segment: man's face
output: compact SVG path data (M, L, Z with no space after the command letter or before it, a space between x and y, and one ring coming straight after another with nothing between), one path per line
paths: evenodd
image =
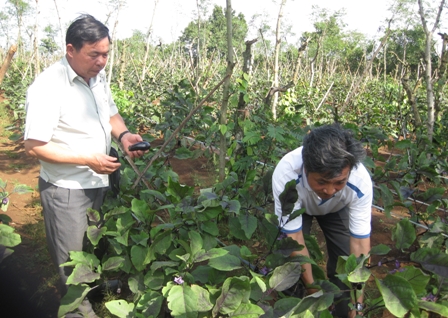
M343 169L341 174L334 178L330 179L326 179L323 174L314 172L308 172L307 177L308 183L312 190L322 199L327 200L334 196L335 193L341 190L345 187L349 177L350 171L350 167L348 166Z
M85 43L79 51L78 51L70 44L67 45L67 50L68 60L70 65L77 74L83 78L88 83L90 78L94 77L104 68L106 64L108 59L109 47L109 41L108 37L106 37L94 43Z

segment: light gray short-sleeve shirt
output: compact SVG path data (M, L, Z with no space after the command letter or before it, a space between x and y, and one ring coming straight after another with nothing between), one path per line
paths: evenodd
M27 91L26 110L25 140L32 139L44 142L53 142L64 148L70 149L75 152L81 154L101 153L108 154L111 146L111 131L110 118L119 112L113 101L104 71L100 72L96 77L90 79L90 86L72 70L65 57L60 61L54 64L39 75ZM98 174L88 167L71 164L59 164L40 161L41 165L40 175L45 181L61 187L73 189L87 189L109 186L108 175Z
M277 165L274 171L272 179L272 183L275 206L275 212L279 219L279 225L284 233L292 233L300 231L302 227L302 215L290 221L288 216L282 216L281 203L279 197L284 190L286 183L292 180L296 180L296 188L299 198L295 204L293 211L298 210L302 207L306 209L305 213L312 215L324 215L337 212L347 207L349 208L349 225L350 235L357 238L366 238L370 236L371 228L371 209L373 194L373 188L371 179L369 174L365 167L361 163L355 168L351 170L347 184L343 189L335 193L333 197L327 200L322 200L311 188L308 183L306 175L303 170L302 146L285 155Z

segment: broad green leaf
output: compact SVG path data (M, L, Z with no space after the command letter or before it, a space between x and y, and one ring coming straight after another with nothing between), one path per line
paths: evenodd
M77 285L83 283L90 283L100 279L100 274L95 272L88 266L84 264L77 264L73 270L71 274L67 279L67 284Z
M289 297L287 298L283 298L276 301L274 305L274 317L291 317L292 311L297 307L300 300L300 299L293 297Z
M90 222L94 223L96 225L101 221L101 217L99 212L93 209L89 208L87 211L87 215Z
M260 133L257 131L249 131L244 134L243 142L248 144L250 147L250 145L254 145L260 141L261 140L262 140Z
M225 271L230 271L235 270L241 268L241 261L238 257L231 255L228 254L223 256L211 259L208 265L218 270Z
M189 231L188 235L190 239L190 243L191 255L193 255L193 257L202 249L203 245L203 240L200 234L195 231Z
M92 268L100 266L100 262L97 257L93 254L88 253L83 251L71 251L69 252L71 261L62 264L59 266L71 266L79 264L83 264L88 266Z
M97 246L100 240L107 231L107 228L105 227L97 228L96 224L91 226L89 226L87 230L87 236L93 246Z
M198 297L196 293L191 289L191 287L185 284L181 284L183 285L173 286L170 290L167 299L168 307L171 311L171 315L175 317L196 318L198 315L199 310L198 305Z
M21 243L21 238L19 234L15 233L12 232L14 232L14 228L4 224L0 224L0 245L2 245L8 247L12 247L16 246Z
M323 255L321 250L315 237L310 235L304 234L305 244L307 248L311 258L317 262L322 260L323 259ZM303 249L303 248L304 247L300 248Z
M194 187L183 186L179 184L179 182L174 181L170 176L168 179L168 186L166 192L178 201L182 200L184 198L193 194L194 188Z
M59 308L58 313L58 317L63 317L67 313L71 312L77 309L88 293L91 288L87 285L83 284L81 285L72 285L68 287L68 291L61 299Z
M430 279L430 276L422 272L422 270L413 266L406 266L400 269L402 270L397 272L393 275L399 276L403 278L410 283L415 292L416 295L422 294L426 292L426 287Z
M141 272L140 272L128 278L128 284L130 291L134 294L142 294L145 288L144 282L144 278Z
M410 219L405 218L399 221L395 227L392 232L392 240L396 241L396 248L401 250L409 248L412 245L416 238L416 235L414 227L409 220Z
M191 287L192 291L196 294L198 301L198 305L197 307L199 312L206 312L212 309L213 308L213 304L210 300L210 294L207 290L203 288L198 285L192 285Z
M325 293L321 290L317 292L302 299L299 303L297 307L293 312L295 314L299 314L307 311L308 310L312 312L312 313L316 313L325 310L333 303L334 297L334 293Z
M139 300L137 304L136 308L142 311L142 313L147 316L143 316L145 317L158 317L163 304L164 298L160 293L152 291L149 291L144 294Z
M448 254L442 253L440 250L432 248L420 248L415 252L411 254L411 259L412 261L420 263L423 267L425 269L443 277L448 278Z
M411 309L417 305L417 298L415 293L410 283L403 278L398 276L392 275L388 275L382 280L375 278L377 286L383 297L385 304L386 308L394 315L398 317L402 317Z
M257 318L263 315L264 314L264 310L258 306L254 304L248 303L241 303L240 305L233 313L229 314L229 317L238 318Z
M226 205L226 210L231 213L234 213L238 215L240 211L241 205L241 203L237 200L231 200L230 202L229 200L227 207Z
M370 253L368 254L373 255L385 255L389 253L391 249L386 245L384 244L380 244L371 248Z
M103 271L110 270L114 270L120 268L123 264L125 260L124 257L119 256L115 256L109 258L103 263L102 268Z
M165 276L162 270L151 270L146 273L144 277L144 285L150 289L154 290L158 290L162 288L164 286Z
M139 222L146 222L148 218L148 214L150 210L149 206L148 205L145 201L133 198L131 203L132 205L131 210L133 211Z
M286 257L290 256L292 252L303 250L304 246L300 245L297 241L289 237L286 238L276 242L275 247L274 253L276 254L280 254L284 257Z
M8 225L11 221L12 223L12 220L8 215L4 214L0 214L0 224L3 224Z
M201 224L201 230L213 236L218 236L219 232L219 230L217 224L213 221L206 221Z
M250 282L248 278L243 276L239 278L237 277L231 277L226 280L223 285L221 294L216 301L215 306L213 309L213 316L217 316L218 313L225 315L231 314L239 307L242 302L247 302L249 298L250 294Z
M151 267L150 267L152 271L155 271L160 268L171 267L177 267L179 266L179 262L173 261L154 261L151 265Z
M2 180L1 178L0 180L0 188L1 188L5 189L7 185L7 182Z
M419 300L418 303L418 305L421 309L438 314L442 317L448 317L448 307L445 305L440 304L432 302Z
M389 188L384 184L380 184L379 186L381 190L381 198L383 202L384 206L389 208L393 205L394 201L393 195ZM390 217L390 213L386 213L389 217Z
M257 227L257 219L256 217L249 214L250 213L246 213L238 216L239 221L241 226L241 228L244 232L248 240L249 239L250 239L252 235L255 231Z
M147 262L147 257L149 253L149 249L150 248L141 246L134 245L131 249L131 257L132 263L138 271L142 271L149 262Z
M271 277L269 280L269 286L274 289L278 291L283 291L289 288L295 284L300 278L301 274L301 267L300 263L296 262L291 262L275 268Z
M137 234L131 235L131 238L134 243L138 245L147 246L148 244L147 242L149 238L149 234L147 232L143 231Z
M291 180L285 184L285 188L283 192L280 194L279 198L281 205L282 212L282 216L286 216L290 214L294 210L294 206L298 199L298 195L296 187L296 180Z
M114 315L120 318L125 318L132 317L132 314L134 310L135 305L133 303L129 303L125 300L111 300L113 301L106 302L105 305L108 310Z
M214 248L207 251L202 250L198 253L196 254L194 258L194 262L200 262L211 259L223 256L229 253L228 252L228 251L222 248Z

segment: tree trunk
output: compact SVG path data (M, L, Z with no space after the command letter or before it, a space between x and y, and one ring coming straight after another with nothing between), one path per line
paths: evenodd
M1 85L5 75L11 63L13 57L17 50L17 47L14 43L9 49L9 50L0 69L0 85Z
M66 43L65 45L64 35L62 27L61 19L56 0L54 0L55 8L56 8L56 12L58 17L60 32L59 31L61 38L61 50L64 56L65 54L65 49Z
M40 72L40 62L39 45L38 40L39 42L38 34L40 9L39 6L39 0L35 0L36 4L36 16L34 28L33 51L34 50L35 63L34 67L35 71L34 72L36 77Z
M273 87L278 87L279 85L279 63L278 63L280 52L280 47L281 41L280 34L281 20L283 16L283 9L286 2L286 0L282 0L278 16L276 30L276 42L275 46L274 67L274 76ZM277 117L278 92L275 92L273 98L271 109L274 121L278 118Z
M116 17L112 33L112 41L109 54L110 58L109 63L108 82L109 86L110 86L114 63L115 50L116 46L115 39L116 32L119 20L119 15L123 4L123 0L118 0L118 5Z
M145 78L147 69L147 62L149 53L150 41L152 32L152 28L155 14L157 5L159 0L154 0L154 7L152 16L149 28L148 29L146 43L145 56L144 54L143 66L142 71L141 82L143 82Z
M223 98L221 106L220 122L221 134L220 141L219 164L219 178L222 182L225 178L225 171L227 148L226 136L227 128L227 111L230 93L230 79L235 65L234 61L232 39L232 13L231 0L226 0L227 7L226 10L227 34L227 60L226 79L223 86Z
M419 12L423 28L425 35L425 47L424 56L425 68L424 77L426 85L427 99L427 121L426 125L427 129L427 135L429 142L432 142L434 133L435 111L434 84L432 80L431 48L431 43L434 33L436 29L439 24L441 15L446 0L441 0L440 4L433 28L430 30L427 25L422 0L418 0Z

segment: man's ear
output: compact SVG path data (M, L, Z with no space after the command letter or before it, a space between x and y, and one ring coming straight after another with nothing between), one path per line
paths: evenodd
M73 54L75 50L76 50L72 44L67 44L66 46L66 50L67 54L71 57L73 57Z

